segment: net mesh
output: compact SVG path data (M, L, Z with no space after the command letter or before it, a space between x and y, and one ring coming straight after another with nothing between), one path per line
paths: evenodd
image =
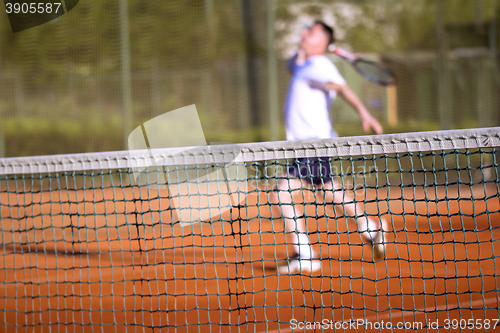
M0 159L1 246L0 251L0 305L3 331L43 328L65 331L110 331L168 328L180 331L217 331L290 332L294 329L343 330L376 328L382 323L410 331L466 327L465 319L474 319L474 329L480 331L479 324L493 328L500 315L498 270L500 198L497 148L500 144L500 128L344 138L329 140L247 144L227 146ZM293 182L290 169L301 158L316 158L329 163L340 186L328 189L326 178L312 187L305 175L299 188L280 188L280 182ZM305 220L309 249L320 266L311 272L306 269L283 273L282 267L292 268L296 238L302 231L286 229L282 218ZM382 232L385 245L385 258L376 258L375 247L360 226L365 218L387 221L376 232ZM274 200L283 193L290 195L293 201ZM286 216L286 206L295 208L295 217ZM353 215L347 207L354 204L359 208ZM327 199L339 192L343 200Z

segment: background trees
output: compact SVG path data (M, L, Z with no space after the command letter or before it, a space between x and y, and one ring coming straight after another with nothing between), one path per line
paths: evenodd
M440 108L454 111L452 127L479 126L481 122L496 121L496 92L498 88L498 57L500 5L497 0L398 0L358 1L322 0L314 1L274 0L274 9L278 63L278 99L281 104L287 88L288 75L283 64L286 58L294 49L300 29L315 18L321 18L335 26L339 45L360 53L371 53L397 70L401 80L398 95L400 118L398 127L385 127L390 131L436 128L442 125L435 116ZM196 104L209 141L245 141L269 139L267 44L267 0L177 0L146 2L138 0L128 0L133 120L134 125L168 111L190 104ZM18 33L12 34L6 15L0 15L0 113L8 156L123 149L123 115L121 81L120 26L117 0L82 0L71 12L50 23ZM385 91L361 81L339 62L339 67L372 110L385 120ZM357 133L357 119L347 115L341 102L334 107L333 116L350 133ZM484 51L468 54L455 50L464 48ZM451 101L442 105L437 104L443 95Z

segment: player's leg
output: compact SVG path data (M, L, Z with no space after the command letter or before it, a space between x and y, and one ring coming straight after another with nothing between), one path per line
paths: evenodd
M281 273L289 273L297 271L301 271L310 272L319 270L320 266L320 262L316 259L316 254L310 244L306 231L306 226L303 217L303 211L293 204L293 195L303 188L302 180L295 178L299 173L293 166L288 173L289 177L279 180L275 191L271 192L270 198L275 214L282 216L287 234L293 247L295 253L287 262L287 264L278 268Z
M277 215L281 215L284 222L286 232L290 237L295 253L303 257L313 257L313 251L310 245L306 232L305 220L302 217L303 211L293 204L293 193L301 189L302 185L300 179L281 179L278 183L275 191L271 193L271 201L273 204L274 210Z
M353 217L357 224L357 229L366 240L372 244L374 253L376 259L382 259L385 255L385 242L383 232L387 230L387 225L383 219L376 221L364 214L365 210L363 205L360 203L355 203L353 197L349 196L343 188L340 182L337 179L333 178L331 180L324 183L323 186L325 190L324 193L326 202L332 202L343 211L343 214Z

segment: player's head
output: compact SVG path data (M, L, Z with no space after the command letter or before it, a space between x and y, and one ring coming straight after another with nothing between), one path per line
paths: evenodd
M301 35L302 39L300 45L306 52L306 54L311 55L323 54L327 51L328 46L334 42L334 33L333 29L321 21L315 21L313 25L303 31Z

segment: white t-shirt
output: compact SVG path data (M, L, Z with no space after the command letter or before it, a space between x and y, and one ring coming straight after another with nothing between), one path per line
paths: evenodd
M334 64L324 55L319 55L308 58L303 65L299 65L295 64L295 56L288 63L292 75L285 103L284 114L285 120L286 136L287 140L294 140L314 138L329 138L338 136L333 130L331 121L329 115L329 108L336 95L334 91L325 89L325 84L329 82L341 85L345 85L345 81L338 71Z

